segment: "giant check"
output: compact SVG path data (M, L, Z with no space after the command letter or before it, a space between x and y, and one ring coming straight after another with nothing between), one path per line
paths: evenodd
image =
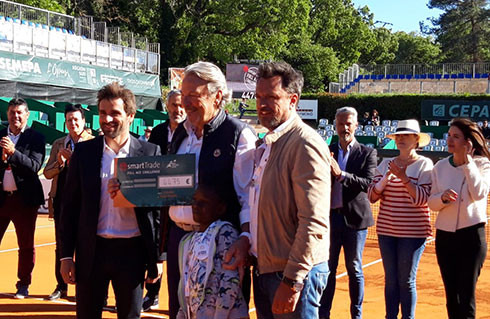
M116 176L120 183L120 190L114 200L114 207L153 207L177 205L190 205L195 189L195 154L183 154L181 155L174 155L116 158L115 165L116 169Z

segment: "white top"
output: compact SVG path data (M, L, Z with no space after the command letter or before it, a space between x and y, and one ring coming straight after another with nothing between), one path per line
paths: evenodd
M249 205L250 207L250 226L251 244L250 253L257 257L257 251L258 213L258 208L260 196L260 188L263 175L271 150L272 144L267 144L264 137L264 143L259 146L255 151L255 169L250 187ZM280 132L286 128L293 120L296 116L291 115L288 120L272 131L272 133Z
M439 212L435 223L436 228L445 231L451 232L477 224L487 222L487 198L489 193L490 183L490 162L486 157L476 156L467 164L454 167L450 162L448 157L437 162L432 171L432 189L428 204L431 209ZM441 195L447 189L452 189L458 193L457 200L446 204L442 202Z
M129 156L130 141L130 137L117 154L107 145L104 137L103 152L100 175L101 179L100 204L100 209L97 230L97 235L106 238L131 238L141 235L135 213L134 208L125 208L115 207L108 191L108 180L114 177L114 158L125 158Z
M233 169L233 184L241 206L240 217L240 224L250 222L250 212L248 195L248 189L252 179L253 171L253 159L255 146L256 136L249 128L245 128L241 133L239 139ZM195 166L196 174L196 185L198 184L199 164L199 159L202 146L203 138L196 138L195 129L189 121L184 121L184 127L188 135L182 142L176 154L196 154L196 160ZM198 225L193 219L191 204L183 206L170 206L169 215L172 220L177 223L183 223L193 225Z
M17 188L13 173L10 167L10 165L5 171L3 181L3 190L6 191L17 191ZM21 134L24 132L26 127L24 126L21 130L19 134L15 135L10 131L10 127L8 127L8 134L7 134L11 141L16 145L19 139Z

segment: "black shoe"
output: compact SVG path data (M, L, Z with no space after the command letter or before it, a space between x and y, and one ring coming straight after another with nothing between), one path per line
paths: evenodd
M17 287L18 289L15 295L14 296L15 299L23 299L27 297L29 293L28 292L28 286L26 285L18 285Z
M159 307L159 301L158 297L152 297L147 295L143 300L142 311L145 312L150 310L151 309L155 309Z
M62 298L66 298L67 296L67 290L61 290L57 288L57 289L53 290L55 291L50 295L49 295L47 299L50 300L56 300Z

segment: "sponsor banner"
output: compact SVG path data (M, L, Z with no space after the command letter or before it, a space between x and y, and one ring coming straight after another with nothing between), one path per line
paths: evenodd
M300 98L297 108L297 112L299 116L303 119L313 120L317 120L318 116L318 100L301 100Z
M178 205L191 205L195 187L195 154L184 154L182 155L148 156L140 157L116 158L115 164L117 168L116 176L120 183L120 190L114 199L114 207L156 207Z
M461 117L470 118L475 121L487 119L490 117L490 100L477 101L461 100L425 100L421 102L421 117L425 120L450 120L454 118Z
M185 69L186 68L169 68L169 81L171 89L181 89L183 77Z
M232 90L233 94L232 95L233 98L255 99L255 91L257 79L258 65L254 64L226 64L226 79L228 88Z
M156 96L161 96L159 76L151 74L141 74L111 69L97 66L50 59L26 55L0 51L0 79L19 82L35 83L58 86L78 88L92 90L98 90L103 86L112 82L117 81L129 88L135 95Z

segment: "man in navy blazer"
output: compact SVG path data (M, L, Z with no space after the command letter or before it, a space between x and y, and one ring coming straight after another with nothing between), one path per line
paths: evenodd
M161 155L159 146L133 138L128 131L136 112L135 98L132 92L115 82L102 88L98 94L100 125L104 135L91 140L77 144L70 161L66 185L69 185L64 194L61 217L61 273L65 282L76 285L77 319L100 319L110 280L115 293L118 318L140 318L145 271L148 282L155 282L161 274L161 264L157 264L159 251L158 208L122 208L114 207L113 200L119 186L114 178L114 158Z
M38 174L44 160L45 152L45 140L43 135L26 126L30 111L25 100L19 98L10 100L7 109L7 115L9 124L7 128L0 131L0 149L1 153L0 170L0 243L10 222L14 223L16 233L19 246L19 254L17 292L14 298L23 299L28 295L28 287L31 282L31 276L34 265L34 256L35 252L34 241L35 225L39 206L45 202L42 186Z
M344 250L345 262L349 278L349 290L351 302L350 310L351 318L362 319L362 305L364 293L364 278L362 268L362 256L367 234L367 228L374 224L371 208L367 196L367 189L374 176L377 162L377 151L358 143L354 136L355 131L358 125L357 120L357 111L351 107L344 107L337 110L336 115L336 128L340 141L330 146L333 159L331 165L333 181L332 186L330 224L331 222L331 234L329 264L330 273L325 291L322 297L320 309L320 318L330 318L330 312L336 284L336 273L340 251L343 246Z

